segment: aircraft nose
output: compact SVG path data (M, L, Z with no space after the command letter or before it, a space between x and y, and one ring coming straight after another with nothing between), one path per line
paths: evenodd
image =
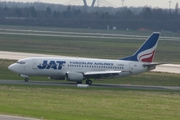
M12 65L8 66L8 69L14 72L17 70L16 67L16 65L14 64L10 64Z

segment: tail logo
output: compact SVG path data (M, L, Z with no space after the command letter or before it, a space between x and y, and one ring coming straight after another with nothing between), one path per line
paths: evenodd
M155 51L157 45L157 43L153 48L140 52L137 57L138 61L143 62L152 62L155 54L156 49Z

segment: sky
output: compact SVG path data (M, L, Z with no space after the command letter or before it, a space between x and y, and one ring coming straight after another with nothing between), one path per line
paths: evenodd
M171 3L170 6L172 9L175 8L176 3L180 4L180 0L124 0L124 4L123 5L126 6L130 7L131 6L138 7L147 6L155 8L155 7L162 8L169 8L169 3ZM37 1L49 3L56 3L60 4L58 3L62 4L67 2L71 0L0 0L3 1L14 1L18 2L16 1L25 2L33 2ZM117 7L121 7L122 5L122 1L123 0L105 0L103 1L107 1L109 2ZM93 0L86 0L89 6L90 6ZM73 1L78 1L76 0ZM81 1L82 0L79 0L79 1ZM83 0L82 1L82 2L83 4ZM170 1L172 2L169 2ZM179 6L180 8L180 5Z

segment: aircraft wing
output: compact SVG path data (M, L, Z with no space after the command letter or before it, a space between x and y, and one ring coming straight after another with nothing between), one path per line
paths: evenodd
M85 71L84 76L88 77L99 78L110 77L119 75L122 71L89 71L91 72L86 72Z

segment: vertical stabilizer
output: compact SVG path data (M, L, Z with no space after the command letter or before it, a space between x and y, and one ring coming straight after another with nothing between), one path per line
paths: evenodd
M158 41L160 33L158 32L153 32L152 34L142 45L132 56L130 56L120 59L121 60L137 61L142 62L152 62L154 57L155 53L158 43Z

